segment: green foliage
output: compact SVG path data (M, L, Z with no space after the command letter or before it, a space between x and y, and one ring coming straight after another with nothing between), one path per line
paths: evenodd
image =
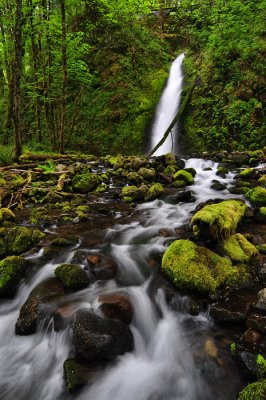
M38 163L37 168L43 169L42 170L44 174L48 174L52 172L55 172L56 165L55 164L52 160L48 160L46 164L39 164Z
M0 145L0 166L2 166L7 165L12 163L14 156L13 148L10 146L8 146Z
M62 264L55 269L55 276L62 282L64 287L70 289L80 289L86 287L89 283L89 279L86 273L79 265L69 264Z
M238 400L264 400L266 395L266 380L262 380L264 381L261 381L250 384L241 391L239 395Z

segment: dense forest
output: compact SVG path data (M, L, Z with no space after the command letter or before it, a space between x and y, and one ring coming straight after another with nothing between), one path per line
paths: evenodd
M54 151L81 150L98 155L111 153L138 154L145 152L145 140L155 107L166 79L171 59L182 51L186 51L185 66L186 82L183 95L189 90L192 81L197 77L197 83L182 119L182 138L187 150L226 149L252 149L265 146L265 96L263 89L265 82L265 1L229 0L164 1L82 0L0 0L0 137L2 162L12 156L18 157L25 150Z

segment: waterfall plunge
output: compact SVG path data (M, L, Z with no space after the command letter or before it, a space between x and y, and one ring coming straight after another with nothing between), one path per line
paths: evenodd
M169 75L167 83L157 107L156 112L155 120L153 125L151 137L151 149L153 149L162 137L165 132L173 120L177 112L179 105L183 79L182 68L182 64L184 57L184 53L181 53L172 64ZM158 156L169 152L173 152L177 149L176 130L176 125L172 130L172 136L171 133L163 144L154 154Z

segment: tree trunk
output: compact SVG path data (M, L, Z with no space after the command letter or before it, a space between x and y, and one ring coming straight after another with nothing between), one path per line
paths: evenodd
M61 14L62 37L61 35L62 42L61 49L62 61L63 79L62 83L61 104L61 117L59 129L60 129L59 136L59 149L61 154L65 153L64 152L65 130L66 105L66 88L68 76L67 65L66 41L66 25L65 4L65 0L60 0Z

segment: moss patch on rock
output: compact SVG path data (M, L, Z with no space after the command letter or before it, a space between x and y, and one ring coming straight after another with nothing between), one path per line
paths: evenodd
M164 253L162 261L162 270L178 288L203 292L213 293L220 285L230 285L230 280L238 274L237 268L232 267L232 262L228 259L220 256L206 248L197 245L189 240L180 239L172 243Z
M147 186L143 185L139 186L141 187L131 186L127 186L123 187L120 195L123 199L123 200L128 202L133 201L145 199L144 198L148 190Z
M72 182L73 190L80 193L85 193L93 191L102 181L101 177L95 174L91 173L88 173L84 174L78 174L74 177Z
M258 254L256 247L251 243L242 235L240 233L236 233L223 241L219 245L219 246L227 257L228 256L231 259L233 263L249 263L252 257Z
M175 181L183 181L188 185L192 185L194 183L194 179L191 173L187 171L183 170L180 170L176 172L173 177Z
M251 189L245 193L245 197L249 200L252 205L257 206L266 206L266 189L260 186Z
M154 183L149 189L145 196L145 200L148 201L153 200L163 195L164 194L164 190L163 186L159 183Z
M19 256L10 256L1 261L0 262L0 298L10 298L14 295L20 280L23 278L27 271L28 265L24 258Z
M250 384L241 391L239 395L238 400L265 400L266 396L266 381L265 379L262 381L256 382Z
M13 220L15 219L15 215L10 209L6 208L0 208L0 224L5 221L9 220Z
M88 277L86 273L79 265L71 264L62 264L55 269L55 275L62 283L65 288L70 289L81 289L88 286L89 282L90 282Z
M227 238L231 235L235 233L237 226L239 222L243 216L247 207L243 202L236 200L227 200L220 203L216 204L207 205L195 214L192 219L192 224L193 232L195 236L210 236L218 240L222 240Z

